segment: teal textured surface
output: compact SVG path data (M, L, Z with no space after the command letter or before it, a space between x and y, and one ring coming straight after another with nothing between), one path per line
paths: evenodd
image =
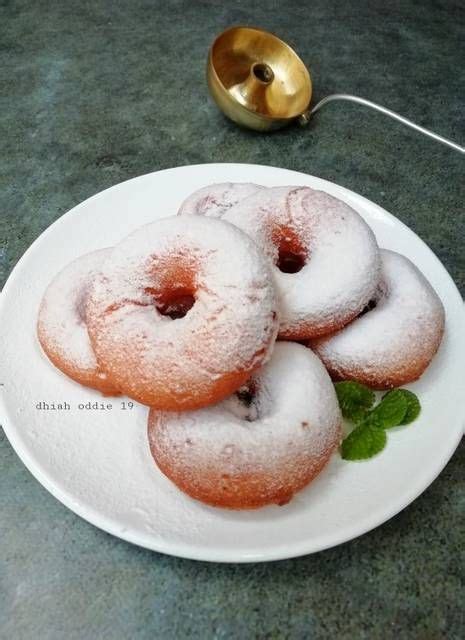
M331 92L354 93L379 102L448 137L465 144L464 105L465 77L461 70L465 38L465 10L461 2L377 1L361 5L319 0L311 3L264 1L260 3L167 2L98 0L80 3L17 0L0 5L0 87L3 133L0 137L0 286L29 244L54 220L83 199L120 181L161 168L203 162L246 162L282 166L330 179L377 202L410 226L436 253L461 289L465 291L464 224L464 158L364 109L342 103L326 107L307 130L294 127L267 136L241 130L224 119L208 97L205 79L206 50L215 35L230 24L251 24L267 28L291 43L312 71L316 101ZM382 527L357 540L314 556L264 565L227 566L181 560L139 549L97 530L66 509L42 488L21 464L0 429L0 637L31 638L283 638L456 639L464 636L464 449L463 444L437 481L411 506Z

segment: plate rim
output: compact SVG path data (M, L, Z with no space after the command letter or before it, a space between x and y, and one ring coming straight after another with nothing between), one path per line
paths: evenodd
M117 530L114 520L83 504L54 482L23 446L13 426L14 420L2 420L2 428L13 449L32 476L56 499L81 518L107 533L125 541L150 550L176 557L209 562L238 563L266 562L294 558L322 551L350 541L375 529L394 517L409 505L427 489L443 470L459 445L463 435L464 416L457 414L457 428L452 433L447 451L435 465L433 471L427 474L405 494L403 499L390 509L384 511L383 516L370 517L363 519L363 528L354 523L349 529L345 527L342 534L326 535L325 542L318 543L319 538L305 539L291 549L283 545L276 546L262 554L240 551L238 556L233 547L227 551L214 549L205 544L170 543L166 538L160 539L152 535L143 536L126 531ZM27 258L52 230L65 222L71 215L79 213L80 207L127 183L148 178L152 175L175 171L179 169L227 167L256 168L273 170L317 180L323 189L326 184L349 197L356 197L371 209L376 209L381 215L415 236L431 258L447 277L465 320L465 309L460 291L445 267L424 240L402 221L376 203L348 188L315 175L271 165L226 162L222 163L201 163L167 168L132 177L109 187L90 196L61 215L36 238L17 261L0 292L0 308L22 265ZM9 417L3 394L0 394L0 417Z

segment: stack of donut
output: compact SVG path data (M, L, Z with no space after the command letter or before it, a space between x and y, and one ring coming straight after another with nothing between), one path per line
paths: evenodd
M41 346L52 363L73 380L108 395L124 394L149 407L148 437L151 453L160 470L188 495L210 505L236 509L255 508L270 504L285 504L320 472L340 443L342 419L331 380L357 380L377 389L393 388L418 379L429 364L440 345L444 329L444 309L433 288L410 260L394 252L380 249L369 226L353 208L326 193L301 186L274 187L229 183L206 186L188 197L177 214L139 228L114 247L86 254L65 267L48 286L40 306L37 329Z

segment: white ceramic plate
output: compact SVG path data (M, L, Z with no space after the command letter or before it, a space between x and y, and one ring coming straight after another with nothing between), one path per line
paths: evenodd
M331 547L369 531L400 511L427 488L448 461L462 436L464 409L461 393L465 355L464 311L461 298L450 276L428 247L395 217L359 195L321 179L287 170L254 165L213 164L177 168L154 173L119 184L85 201L58 220L35 241L13 271L0 298L1 355L0 370L0 416L5 431L16 452L34 476L62 503L96 526L133 543L173 555L213 561L263 561L297 556ZM371 225L381 246L401 252L411 258L425 274L443 299L447 315L446 335L437 357L421 380L410 387L420 397L423 409L421 417L409 427L390 431L387 449L380 455L363 463L344 462L337 453L322 474L287 505L248 512L232 512L207 507L186 497L157 470L149 454L146 438L146 408L137 404L133 409L121 409L121 399L108 399L67 379L43 357L35 337L36 314L43 290L57 271L74 258L91 250L112 245L141 224L175 213L186 195L206 184L225 181L251 181L267 185L301 184L325 190L353 206ZM37 402L70 403L71 411L37 410ZM78 403L112 402L112 410L78 410Z

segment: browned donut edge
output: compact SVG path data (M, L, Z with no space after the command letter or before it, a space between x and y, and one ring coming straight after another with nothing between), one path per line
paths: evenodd
M156 425L151 425L149 413L147 429L150 452L156 465L165 476L182 491L190 497L210 506L236 510L249 510L275 504L281 506L287 504L293 497L297 493L311 483L327 464L339 443L339 439L323 454L309 463L306 472L300 475L299 480L291 485L284 480L281 487L273 489L276 485L275 477L265 473L251 473L233 478L225 473L215 490L212 483L199 482L195 479L186 475L184 468L170 464L170 459L163 450L156 447L156 439L151 437L151 432L156 429ZM295 463L303 466L306 461L301 460Z
M360 367L345 367L325 359L324 355L320 354L316 345L309 345L321 359L329 373L333 381L352 380L365 385L375 390L386 390L400 387L406 384L412 383L418 380L429 366L438 350L442 340L442 333L437 342L429 352L428 355L421 358L416 361L411 361L409 365L398 369L395 371L389 371L383 370L381 365L379 372L367 371Z
M37 324L37 338L42 349L50 362L65 375L74 381L82 385L96 390L107 396L116 396L121 394L115 385L109 378L103 379L98 376L98 372L95 373L73 366L72 363L66 360L51 346L40 325L40 321Z
M334 320L325 324L314 325L316 323L307 322L303 322L293 329L285 330L280 330L278 336L278 340L297 341L302 341L325 337L330 335L342 329L356 319L366 305L364 303L360 308L337 321Z

